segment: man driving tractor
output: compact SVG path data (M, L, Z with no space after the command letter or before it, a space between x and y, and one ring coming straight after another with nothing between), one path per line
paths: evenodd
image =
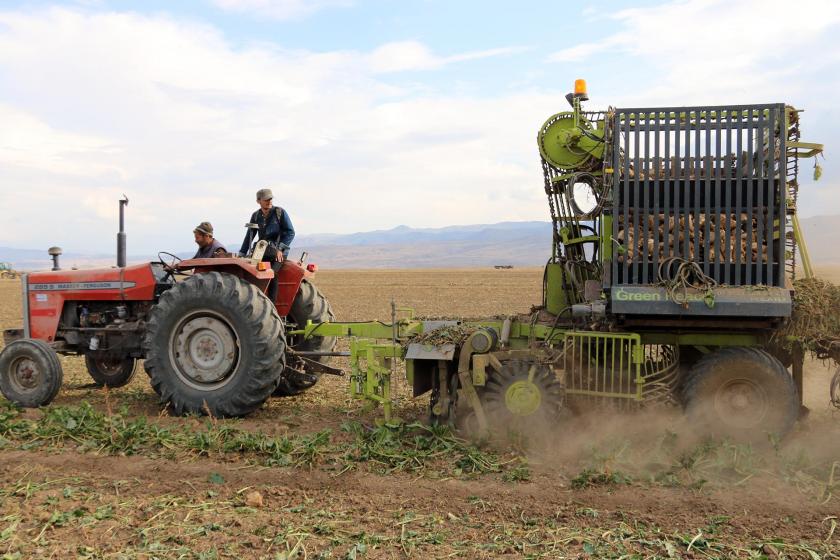
M205 221L199 224L194 230L194 235L195 241L199 248L193 258L203 258L222 257L229 256L224 246L217 240L213 237L213 227L210 223Z
M276 297L277 289L276 273L280 269L282 261L288 257L290 245L295 236L295 232L288 214L284 209L278 206L273 206L273 194L271 189L265 188L257 191L256 196L260 209L254 212L250 219L250 223L258 225L257 229L248 229L240 249L240 256L246 256L255 240L267 240L268 246L263 256L262 260L270 263L275 275L268 287L266 295L273 301Z

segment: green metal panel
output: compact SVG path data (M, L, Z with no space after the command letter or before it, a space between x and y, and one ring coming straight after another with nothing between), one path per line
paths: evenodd
M551 313L558 314L569 305L567 301L565 291L563 288L565 277L565 272L562 264L550 263L546 267L546 309Z
M602 263L611 261L613 257L613 242L612 238L613 224L613 219L612 215L606 214L601 214L601 227L600 232L601 236L600 257Z

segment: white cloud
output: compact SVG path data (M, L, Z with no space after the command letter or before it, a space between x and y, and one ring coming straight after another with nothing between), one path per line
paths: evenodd
M27 247L61 243L65 248L112 249L117 197L124 192L130 197L129 218L132 252L189 247L193 224L209 218L225 242L239 239L257 189L270 184L301 232L348 231L395 226L400 223L422 226L546 217L534 146L533 130L556 105L556 97L525 93L488 99L434 97L388 84L378 77L385 69L381 51L316 53L263 44L235 48L213 27L163 16L52 10L0 13L0 107L15 119L15 132L0 132L0 202L4 215L0 244ZM499 54L508 50L463 53L441 58L415 42L417 55L402 67L419 69ZM33 205L54 220L52 229L30 219Z
M806 55L825 51L826 40L837 46L827 35L840 24L840 3L833 0L813 0L805 6L794 9L788 0L677 0L642 8L625 9L607 16L620 27L617 31L600 39L566 48L549 55L548 61L564 63L590 61L597 57L621 61L621 66L637 73L650 87L625 89L627 101L655 103L657 99L688 104L728 94L730 100L739 95L749 102L755 102L757 93L778 90L790 93L799 91L801 85L790 79L803 68L827 62L826 57Z
M260 16L278 20L286 20L299 19L326 8L348 6L353 4L353 0L212 0L215 5L227 11L250 13Z
M416 41L403 41L384 44L373 51L368 58L373 72L384 73L411 70L425 70L436 69L449 64L518 53L524 51L524 47L510 47L468 52L449 56L439 56L434 54L423 44Z

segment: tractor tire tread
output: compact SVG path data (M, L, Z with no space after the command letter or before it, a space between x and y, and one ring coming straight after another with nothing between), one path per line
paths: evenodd
M23 407L33 408L48 405L57 395L63 382L63 369L57 353L45 342L39 339L21 339L8 344L0 353L0 390L7 399ZM41 365L47 368L46 372L48 384L40 394L32 395L27 399L15 394L13 388L9 386L6 374L7 368L11 366L11 361L16 354L25 352L42 361Z
M195 413L204 414L208 413L218 417L233 417L246 415L261 406L276 387L285 365L285 338L282 323L271 301L253 285L232 275L213 271L195 275L164 292L150 314L144 341L146 356L144 366L151 379L152 386L164 403L168 403L176 414ZM239 365L230 382L213 394L209 392L203 394L191 389L179 380L169 359L168 346L170 332L176 322L171 317L184 315L194 308L215 306L222 311L238 316L240 335L240 359L249 362L245 367ZM236 318L226 317L236 323Z
M770 375L769 379L778 384L776 388L779 395L783 397L786 402L773 403L779 405L782 413L776 431L781 437L794 426L799 414L799 405L798 394L794 380L783 364L775 357L765 350L751 347L726 347L701 357L689 370L682 385L680 397L690 418L695 408L702 398L703 386L720 366L731 360L752 360Z

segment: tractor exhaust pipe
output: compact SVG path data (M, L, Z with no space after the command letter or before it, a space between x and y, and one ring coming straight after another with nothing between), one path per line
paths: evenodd
M119 200L119 230L117 236L117 267L122 268L126 267L126 239L124 213L125 215L125 207L129 202L127 197L123 194L123 198Z

